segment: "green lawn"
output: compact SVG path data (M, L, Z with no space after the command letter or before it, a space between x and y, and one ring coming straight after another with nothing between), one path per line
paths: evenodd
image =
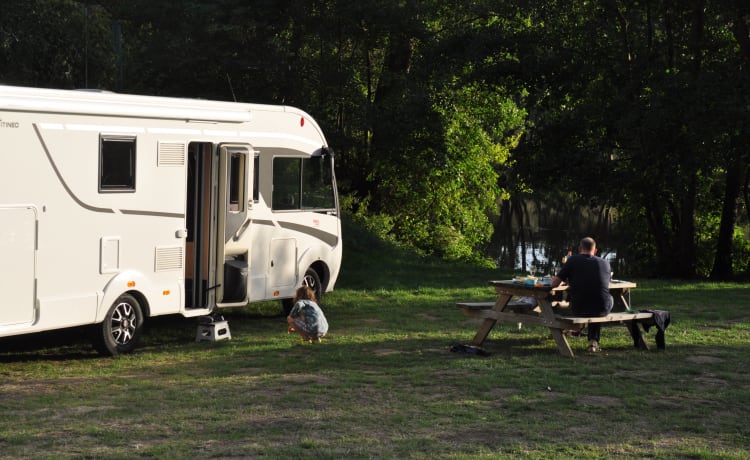
M749 458L750 433L746 423L750 412L750 313L750 285L639 280L632 299L634 306L671 310L674 320L667 332L667 350L655 351L653 329L645 337L652 351L635 351L625 328L604 328L602 354L586 355L586 339L570 339L577 359L560 357L547 329L497 325L484 346L492 354L486 358L449 352L451 343L468 343L478 325L453 306L457 300L490 300L494 295L485 280L509 276L496 271L442 263L405 255L387 246L367 252L347 250L340 283L322 302L332 329L323 344L303 344L288 334L278 305L269 303L226 312L233 340L195 343L196 320L173 317L153 320L137 352L114 359L97 356L77 331L0 340L0 458L425 458L472 459L483 458Z

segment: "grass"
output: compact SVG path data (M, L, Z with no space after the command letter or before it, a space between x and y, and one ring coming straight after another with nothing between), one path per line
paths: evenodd
M287 333L277 303L266 303L226 312L233 340L194 343L196 320L173 317L153 319L137 352L114 359L97 356L77 330L0 340L0 458L414 458L418 459L563 458L726 458L749 458L750 433L746 421L750 405L750 328L748 324L749 284L693 283L641 280L633 295L634 306L671 310L674 322L667 331L667 350L643 352L633 349L625 328L608 328L603 331L604 354L585 355L585 339L571 339L577 359L562 358L545 328L498 324L484 346L492 354L486 358L449 352L451 343L468 343L479 325L452 306L459 300L487 300L494 295L485 280L509 276L492 270L447 264L353 237L357 244L348 248L338 288L322 301L332 330L323 344L303 344ZM645 337L652 346L654 330Z

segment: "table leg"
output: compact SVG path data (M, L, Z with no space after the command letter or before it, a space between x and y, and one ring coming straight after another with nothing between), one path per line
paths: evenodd
M557 328L550 327L551 334L555 341L557 345L559 351L561 355L572 358L575 356L562 330Z
M618 308L612 311L627 311L631 309L631 307L628 301L628 299L626 299L626 295L627 295L629 299L629 290L625 289L624 289L619 292L619 299L616 296L616 300L619 300L619 303L621 304L622 308Z
M551 334L556 343L560 354L566 357L574 357L573 352L561 328L549 327ZM554 322L554 311L551 302L551 298L538 298L538 302L544 317L551 322Z
M648 350L648 346L643 337L638 326L637 319L632 321L627 321L626 324L634 343L634 347L643 350Z
M476 346L481 346L497 322L495 319L486 318L483 321L479 329L470 343ZM498 298L493 309L497 311L503 311L506 306L512 297L511 295L501 294Z

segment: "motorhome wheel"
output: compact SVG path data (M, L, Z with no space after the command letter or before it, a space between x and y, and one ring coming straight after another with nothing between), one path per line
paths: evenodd
M143 320L143 314L138 300L130 294L123 294L113 303L104 320L100 325L96 345L101 352L114 356L132 351L136 346L142 332Z

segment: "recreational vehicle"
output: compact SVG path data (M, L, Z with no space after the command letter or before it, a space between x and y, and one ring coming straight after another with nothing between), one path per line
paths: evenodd
M319 295L334 288L343 254L333 155L318 124L306 113L292 107L92 92L0 86L0 333L2 337L91 324L99 350L112 354L130 352L136 345L146 319L164 314L181 314L187 317L209 315L222 308L243 306L254 301L290 299L299 285L308 284Z

